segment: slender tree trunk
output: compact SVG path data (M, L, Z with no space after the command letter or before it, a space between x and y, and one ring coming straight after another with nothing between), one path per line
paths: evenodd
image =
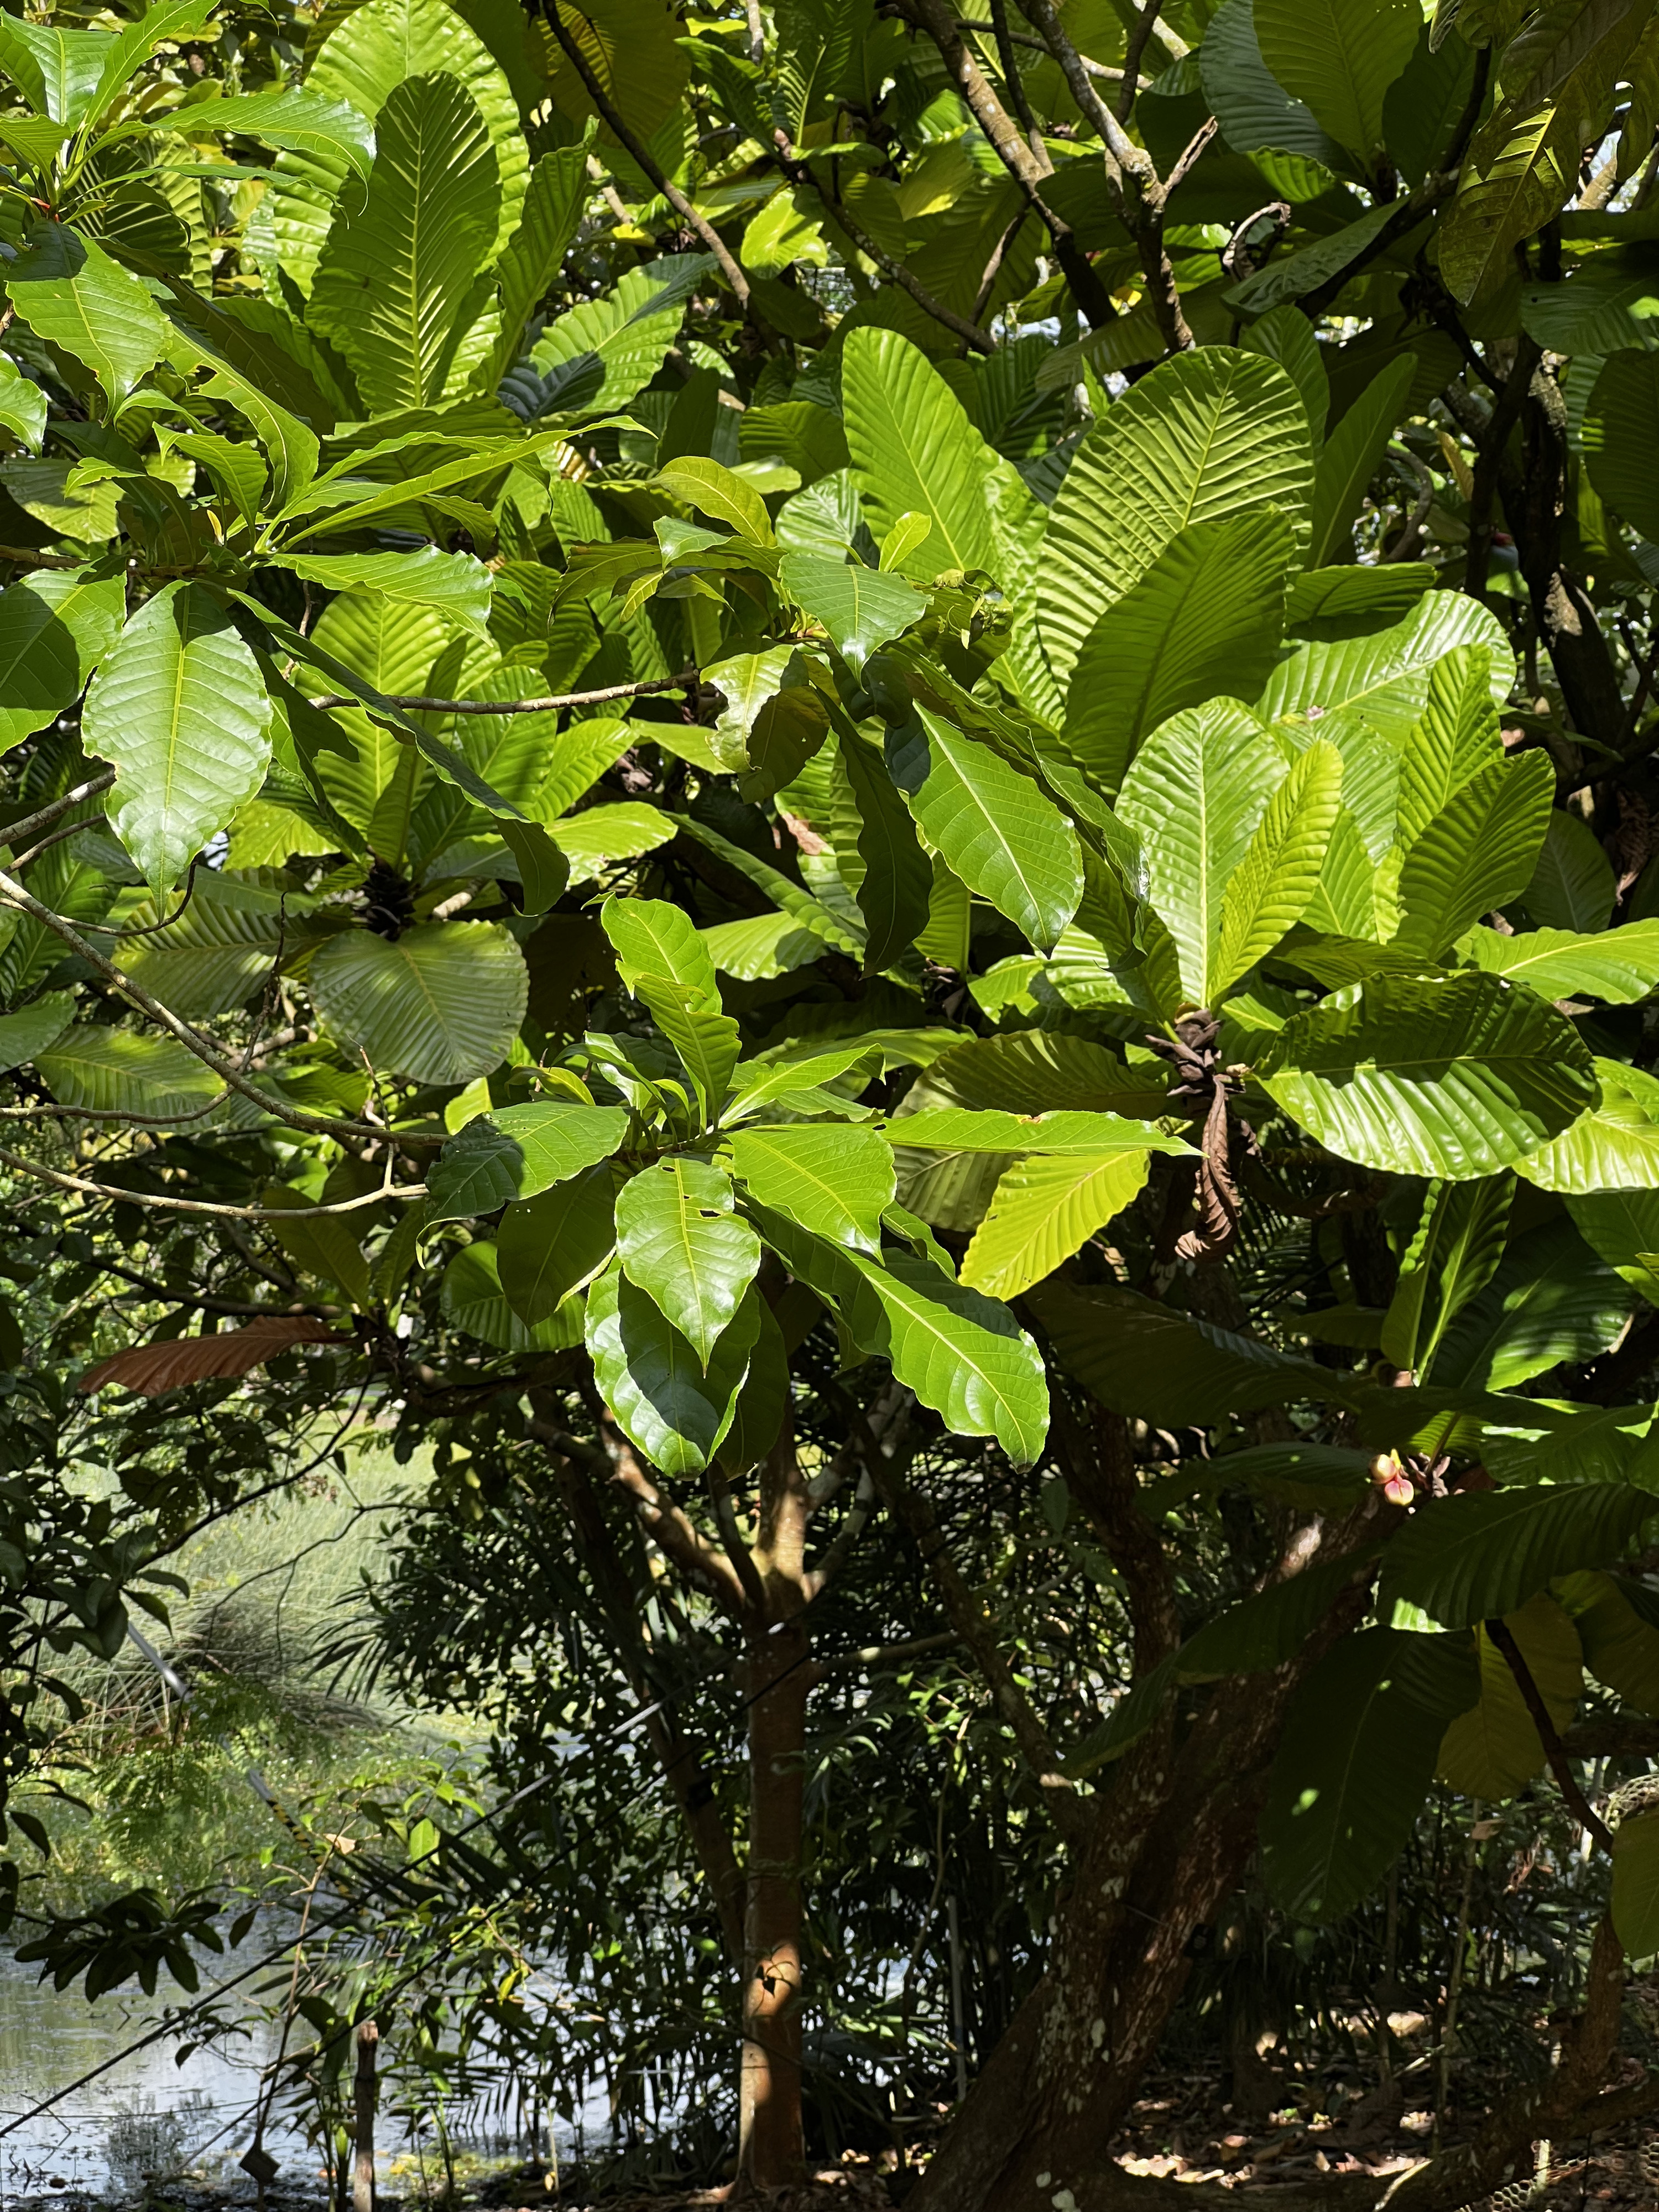
M375 2151L375 2124L378 2091L377 2066L379 2029L374 2021L364 2021L356 2028L354 2094L354 2160L352 2192L353 2212L376 2212Z
M804 1560L812 1504L796 1455L791 1425L787 1423L762 1468L754 1564L763 1601L745 1619L750 1802L745 1928L739 2154L741 2173L757 2186L778 2187L802 2179L805 2169L802 2104L802 1955L805 1764L810 1641L803 1614L809 1595Z
M762 1626L750 1637L749 1662L750 1795L750 1849L746 1900L739 2158L744 2172L757 2185L775 2186L800 2179L803 2167L801 2038L803 1810L808 1642L804 1626L793 1621L772 1634Z

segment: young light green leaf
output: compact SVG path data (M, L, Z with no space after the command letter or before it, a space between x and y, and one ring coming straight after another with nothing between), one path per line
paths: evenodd
M628 1279L652 1298L673 1328L691 1344L705 1372L759 1266L760 1243L751 1226L735 1213L732 1182L724 1170L706 1160L678 1156L660 1159L626 1182L615 1200L617 1252Z
M665 900L611 898L600 911L601 924L617 955L621 980L632 991L643 977L653 975L684 985L694 994L695 1005L719 1009L720 999L714 969L694 921L683 909Z
M1549 754L1538 749L1484 769L1451 799L1406 852L1397 891L1401 920L1393 941L1401 949L1437 958L1478 917L1518 897L1532 878L1548 828L1554 797L1555 773Z
M1504 760L1498 712L1491 690L1491 655L1480 646L1473 643L1449 651L1431 668L1423 714L1411 726L1401 756L1397 842L1407 850L1461 790L1484 769Z
M345 101L327 99L303 88L293 87L264 93L194 102L161 116L147 118L149 129L194 137L224 134L246 136L270 146L306 152L320 151L336 154L362 179L369 176L374 156L374 136L369 123Z
M0 425L10 432L26 447L39 451L44 436L47 411L47 396L41 387L25 377L9 356L0 356Z
M102 660L87 698L82 723L88 750L116 767L118 781L109 806L129 851L157 894L168 890L203 846L258 790L270 760L270 701L254 657L218 601L199 585L173 582L135 613Z
M908 1149L954 1152L1062 1155L1097 1158L1109 1153L1137 1154L1156 1151L1185 1154L1190 1150L1182 1139L1112 1114L1064 1110L1028 1116L1000 1110L944 1107L898 1115L885 1126L890 1141Z
M1595 935L1564 929L1543 928L1506 935L1479 925L1457 941L1456 951L1469 964L1526 985L1543 999L1554 1000L1582 994L1613 1005L1632 1005L1647 997L1659 982L1659 918L1650 917Z
M1594 1062L1601 1095L1567 1129L1516 1164L1518 1171L1537 1188L1575 1194L1617 1190L1644 1191L1659 1190L1659 1079L1621 1062L1599 1058Z
M730 1139L733 1170L759 1202L837 1244L855 1245L875 1255L881 1251L881 1215L896 1196L892 1147L876 1132L848 1126L797 1124L755 1127L736 1131Z
M1012 1301L1058 1267L1136 1196L1146 1181L1152 1155L1117 1152L1099 1155L1035 1156L1015 1163L1000 1176L988 1212L975 1233L962 1265L961 1281L993 1297Z
M702 455L685 455L665 463L656 479L662 489L699 512L731 526L739 537L765 546L775 544L775 534L762 495L753 484L718 462Z
M412 551L325 556L274 552L270 557L282 568L338 592L356 586L371 588L394 602L431 608L483 635L486 634L491 599L491 575L485 565L470 554L444 552L432 545Z
M1206 1004L1212 1004L1277 946L1304 915L1317 889L1340 802L1343 757L1333 746L1316 741L1304 750L1271 799L1224 895L1214 973L1206 978Z

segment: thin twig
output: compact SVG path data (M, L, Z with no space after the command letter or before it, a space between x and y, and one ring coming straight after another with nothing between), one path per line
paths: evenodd
M390 1200L414 1200L426 1196L425 1182L409 1185L385 1185L353 1199L322 1206L285 1208L268 1208L195 1200L144 1192L71 1176L0 1146L0 1164L57 1188L83 1194L155 1208L236 1219L287 1222L347 1213Z
M33 836L37 831L49 827L76 805L111 788L116 781L116 771L110 769L79 785L42 808L0 831L0 850L15 848L19 841ZM22 865L15 860L13 866ZM76 824L77 828L90 824Z
M1106 82L1117 82L1125 81L1126 72L1121 68L1101 64L1079 53L1079 64L1089 75ZM1011 31L1007 34L1009 42L1048 57L1048 50L1042 40L1029 33ZM999 26L994 21L963 17L957 19L957 28L965 31L996 33ZM1147 89L1153 81L1146 76L1137 79L1137 90Z
M554 711L574 707L605 703L624 698L692 686L700 682L700 671L689 666L672 677L615 685L582 692L507 702L459 700L419 695L386 695L378 702L404 710L450 714L499 716ZM325 709L362 705L361 699L345 695L329 695L311 699L313 707Z
M1115 106L1118 121L1127 125L1139 81L1139 64L1161 11L1162 0L1144 0L1140 13L1127 42L1121 87Z

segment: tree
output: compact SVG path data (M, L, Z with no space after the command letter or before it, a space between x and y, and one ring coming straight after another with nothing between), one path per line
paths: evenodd
M1602 1825L1559 1742L1583 1663L1639 1710L1657 1644L1650 1586L1616 1569L1644 1531L1654 1363L1656 1095L1644 1006L1659 979L1650 780L1651 418L1641 234L1655 144L1650 7L1207 4L993 12L986 27L926 1L677 15L640 0L472 23L440 0L375 0L196 79L207 15L167 1L118 33L3 20L9 187L7 732L16 753L0 1042L20 1077L4 1164L24 1225L58 1193L104 1280L142 1243L173 1322L82 1378L164 1389L292 1361L301 1397L353 1373L420 1425L465 1412L539 1441L625 1665L635 1599L603 1498L625 1493L660 1561L727 1613L749 1656L747 1865L692 1787L696 1747L653 1723L743 1980L747 2170L784 2179L799 2160L800 1784L812 1606L878 1508L928 1557L943 1618L975 1657L1073 1869L1050 1962L929 2172L930 2207L1048 2205L1057 2188L1116 2188L1109 2146L1210 1923L1255 1854L1287 1911L1336 1917L1385 1873L1432 1780L1503 1796L1548 1765L1615 1867L1585 2011L1547 2091L1395 2189L1402 2212L1488 2188L1539 2124L1604 2116L1625 1948L1644 1950L1652 1815ZM1133 1623L1136 1683L1091 1733L1057 1746L939 1535L908 1456L943 1430L1057 1473L1114 1566ZM1238 1602L1188 1631L1164 1520L1224 1487L1254 1502ZM180 1342L181 1316L236 1311L247 1328ZM350 1310L352 1352L298 1351Z

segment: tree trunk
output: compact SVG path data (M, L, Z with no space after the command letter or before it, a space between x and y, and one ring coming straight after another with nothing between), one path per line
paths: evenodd
M353 2212L376 2212L375 2164L375 2124L378 2085L377 2081L378 2025L373 2021L364 2021L356 2027L354 2094L354 2160L352 2189Z
M739 2168L755 2186L779 2187L802 2179L805 2169L802 2105L802 1876L806 1710L811 1685L810 1638L803 1615L809 1597L804 1559L812 1505L796 1455L791 1425L787 1423L761 1470L757 1540L752 1557L763 1602L745 1618L750 1802L744 1943Z
M1060 1911L1048 1965L946 2134L915 2199L917 2212L1048 2212L1067 2189L1083 2205L1111 2166L1110 2142L1133 2101L1189 1973L1194 1936L1210 1925L1243 1877L1255 1844L1257 1815L1289 1701L1310 1667L1361 1614L1366 1594L1358 1589L1339 1600L1297 1660L1273 1671L1220 1682L1177 1751L1168 1717L1127 1753L1103 1796ZM1345 1551L1356 1531L1353 1525L1334 1534L1333 1552Z
M801 2050L802 1908L801 1876L808 1640L804 1626L792 1621L773 1634L763 1628L750 1637L749 1662L750 1795L750 1846L746 1900L740 2124L740 2170L757 2185L778 2186L800 2179L804 2169Z

